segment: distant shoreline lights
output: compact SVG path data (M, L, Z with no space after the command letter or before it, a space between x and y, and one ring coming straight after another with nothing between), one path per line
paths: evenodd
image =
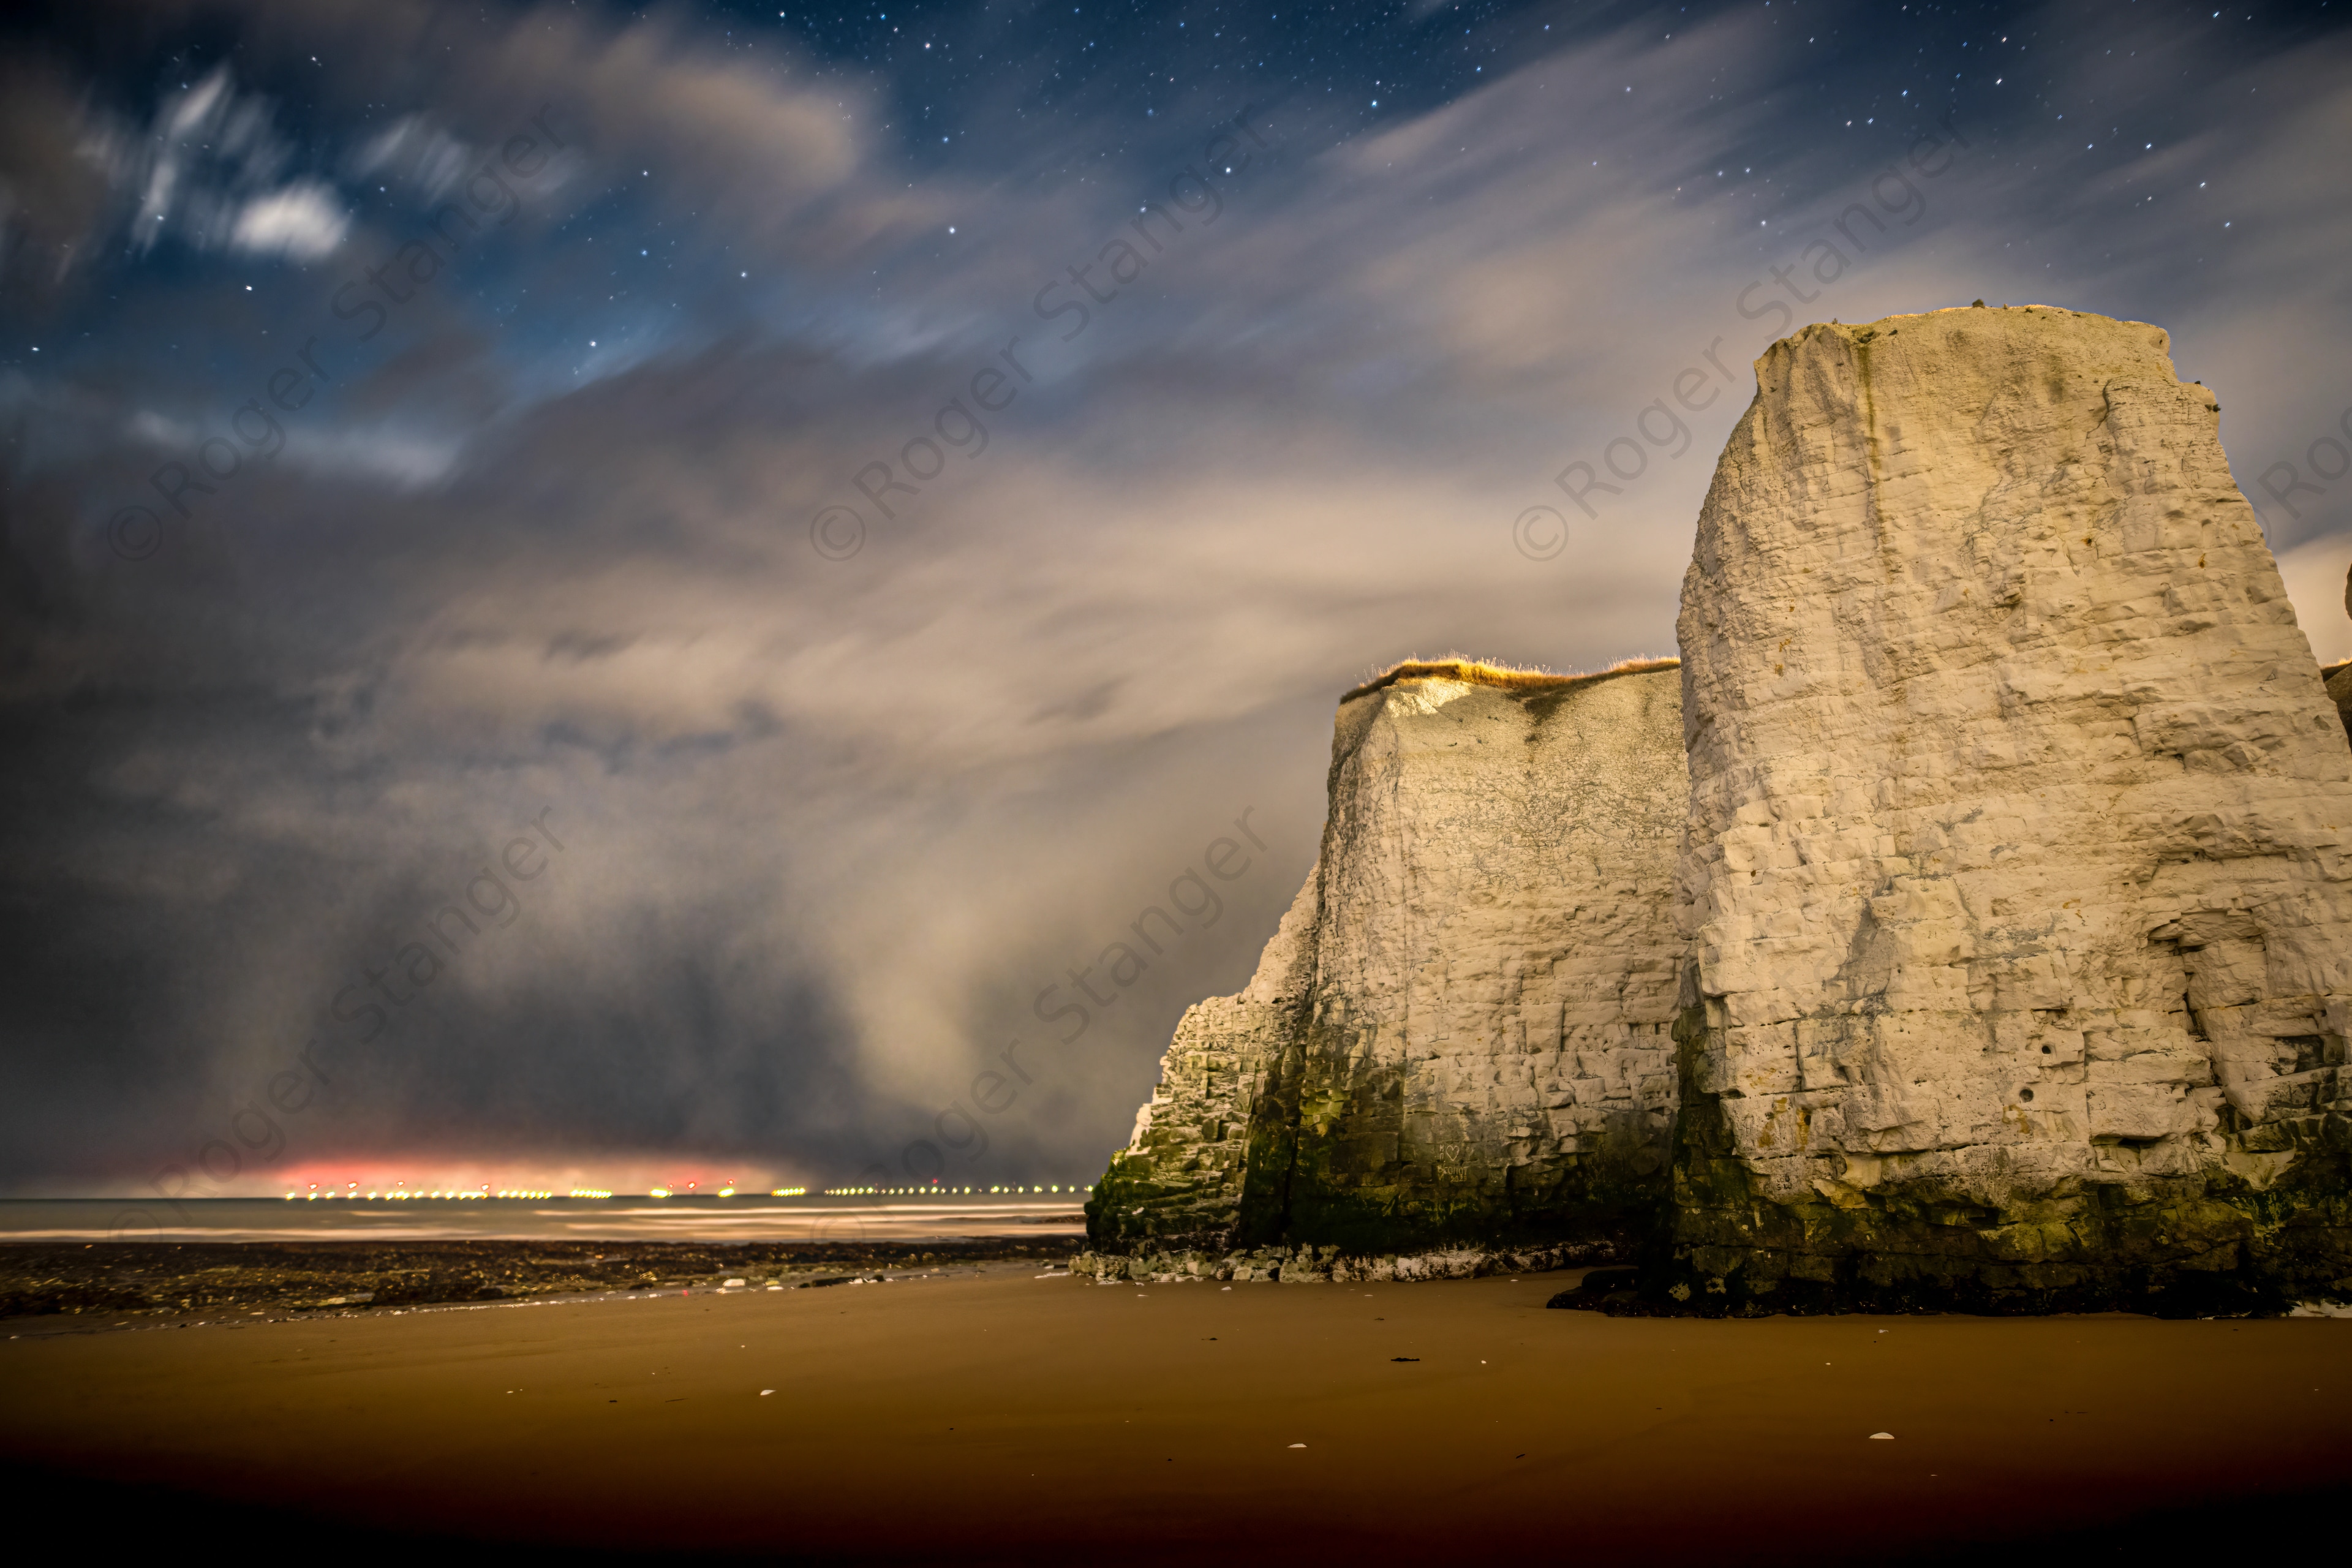
M286 1191L284 1200L402 1201L480 1201L491 1199L530 1201L631 1199L635 1194L618 1194L614 1190L579 1187L562 1192L551 1189L408 1190L404 1183L394 1183L389 1189L361 1189L355 1182L343 1190ZM1059 1196L1075 1198L1092 1194L1092 1184L1071 1184L993 1185L989 1187L929 1185L901 1188L851 1186L821 1189L820 1196ZM703 1195L688 1189L655 1186L644 1195L653 1199L698 1196L731 1197L737 1194L737 1188L728 1185ZM795 1186L773 1189L768 1196L784 1198L811 1195L809 1187Z

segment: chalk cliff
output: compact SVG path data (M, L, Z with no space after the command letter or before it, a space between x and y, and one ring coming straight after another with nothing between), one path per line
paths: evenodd
M1935 1300L2032 1309L2162 1299L2229 1301L2348 1280L2345 1058L2352 1016L2352 752L2253 515L2226 468L2212 394L2176 378L2158 328L2038 307L1956 310L1799 331L1757 362L1758 395L1727 443L1701 516L1678 621L1692 801L1678 910L1693 942L1670 1247L1643 1286L1727 1304Z
M1358 1277L1361 1254L1496 1245L1640 1253L1637 1283L1607 1298L1612 1310L1737 1312L1853 1307L2243 1309L2352 1290L2352 855L2350 670L2331 696L2220 446L2213 395L2176 377L2158 328L2042 307L1973 308L1802 330L1757 362L1758 393L1720 458L1682 592L1679 665L1571 679L1410 665L1341 701L1321 857L1246 991L1188 1012L1163 1064L1163 1080L1088 1207L1095 1273L1200 1272L1171 1249L1257 1247L1230 1277Z
M1388 1253L1446 1243L1615 1237L1650 1225L1664 1187L1675 1083L1672 1040L1680 944L1673 926L1674 873L1686 797L1676 675L1669 660L1570 679L1454 662L1406 665L1342 700L1336 722L1322 853L1244 993L1191 1008L1162 1062L1162 1080L1088 1207L1090 1237L1098 1249L1231 1247L1270 1243Z

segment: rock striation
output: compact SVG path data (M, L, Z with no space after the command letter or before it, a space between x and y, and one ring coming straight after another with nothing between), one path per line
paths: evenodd
M1960 310L1802 330L1758 361L1759 393L1727 446L1700 519L1678 624L1692 794L1679 911L1693 943L1670 1244L1644 1287L1730 1304L1923 1300L2027 1309L2253 1297L2348 1280L2345 1060L2352 1015L2352 752L2252 510L2231 480L2210 392L2176 378L2158 328L2032 306Z
M1342 699L1335 725L1327 823L1319 858L1243 993L1195 1005L1179 1024L1154 1094L1087 1208L1097 1250L1193 1249L1192 1262L1268 1243L1364 1255L1528 1237L1612 1237L1648 1227L1664 1191L1676 1079L1671 1031L1678 1004L1673 879L1686 797L1676 672L1670 660L1633 663L1590 677L1559 677L1455 661L1404 665Z
M1186 1014L1153 1098L1090 1204L1087 1270L1102 1278L1403 1278L1511 1260L1641 1257L1597 1294L1609 1310L1737 1312L1878 1308L2249 1310L2352 1290L2352 670L2324 682L2255 521L2222 457L2213 395L2176 376L2158 328L2042 307L1958 310L1807 329L1770 347L1704 504L1677 623L1683 660L1571 679L1412 663L1341 701L1321 857L1245 991Z

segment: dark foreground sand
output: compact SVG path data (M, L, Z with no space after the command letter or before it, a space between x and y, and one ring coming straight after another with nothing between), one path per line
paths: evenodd
M717 1548L824 1560L1104 1560L1379 1561L1525 1552L1537 1562L1887 1562L1979 1541L2102 1557L2209 1531L2269 1556L2305 1523L2340 1518L2352 1456L2352 1321L1852 1317L1732 1321L1621 1319L1542 1308L1563 1276L1381 1286L1102 1287L1003 1264L976 1275L827 1289L418 1310L224 1327L44 1332L0 1342L0 1435L17 1508L74 1513L85 1544L212 1543L222 1551L345 1561L388 1532L688 1555ZM15 1539L38 1538L33 1516L12 1510ZM2178 1526L2147 1515L2182 1507L2204 1510Z

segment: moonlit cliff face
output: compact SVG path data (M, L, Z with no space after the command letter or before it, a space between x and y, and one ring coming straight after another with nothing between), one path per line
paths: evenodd
M1675 1088L1671 1041L1678 950L1671 922L1672 868L1685 799L1675 670L1655 665L1570 679L1422 666L1342 702L1336 727L1322 854L1244 994L1202 1004L1185 1016L1129 1149L1117 1159L1091 1210L1097 1241L1269 1241L1387 1252L1448 1242L1622 1236L1649 1218L1661 1194Z
M1679 623L1693 793L1682 898L1697 1000L1685 1020L1687 1089L1675 1190L1683 1289L1769 1292L1784 1281L2048 1300L2107 1289L2118 1273L2343 1272L2343 1061L2352 1022L2352 756L2259 528L2221 457L2213 394L2176 379L2161 330L2057 309L1964 309L1803 331L1758 362L1759 395L1725 450L1702 519ZM2303 1258L2321 1220L2336 1226L2318 1261Z
M2344 1063L2352 1015L2352 752L2255 521L2221 456L2213 395L2176 377L2159 329L2042 307L1977 308L1809 328L1769 350L1702 513L1679 619L1682 667L1518 689L1417 668L1341 705L1321 859L1245 992L1188 1013L1154 1093L1089 1212L1098 1247L1234 1240L1368 1251L1531 1238L1642 1249L1653 1304L1703 1310L1954 1301L2001 1310L2270 1300L2352 1276Z

